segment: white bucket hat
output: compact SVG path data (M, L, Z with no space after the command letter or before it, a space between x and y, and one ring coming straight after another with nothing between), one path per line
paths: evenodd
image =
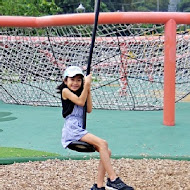
M73 77L77 75L81 75L84 76L84 75L81 68L77 66L70 66L65 70L63 79L65 79L67 77Z

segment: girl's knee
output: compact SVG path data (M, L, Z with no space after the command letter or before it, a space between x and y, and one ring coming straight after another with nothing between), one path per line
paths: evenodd
M102 149L100 150L108 151L110 155L111 151L108 149L108 145L107 141L106 141L102 139L99 143L99 147L98 145L99 150Z
M108 149L109 157L111 157L111 151L112 150Z
M105 148L108 149L108 144L106 140L102 140L103 142L102 143Z
M107 141L103 140L102 140L100 144L99 150L100 149L104 151L107 151L109 155L110 158L111 156L111 151L108 147L108 145Z
M99 148L102 149L108 149L108 145L107 141L106 141L102 139L99 144Z

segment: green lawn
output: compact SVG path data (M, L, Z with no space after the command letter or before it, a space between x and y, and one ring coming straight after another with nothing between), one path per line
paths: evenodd
M53 156L51 157L57 156L61 156L58 154L52 153L40 151L26 149L18 148L2 147L0 147L0 158L4 158L21 157L46 157Z

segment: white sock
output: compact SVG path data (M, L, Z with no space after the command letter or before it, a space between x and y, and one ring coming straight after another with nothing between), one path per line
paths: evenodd
M117 177L113 180L110 181L112 182L116 181Z

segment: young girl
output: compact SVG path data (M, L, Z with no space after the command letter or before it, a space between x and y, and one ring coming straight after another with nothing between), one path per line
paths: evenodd
M91 190L104 190L105 188L103 185L105 173L107 172L109 177L106 184L106 187L109 190L133 190L133 188L125 184L120 178L116 176L116 174L111 165L110 157L112 152L108 149L108 145L106 141L90 133L85 129L83 129L83 107L87 101L87 111L89 114L92 110L91 84L92 79L91 74L85 77L84 81L84 75L82 71L79 67L75 66L70 66L65 70L64 74L63 83L59 86L57 88L61 94L62 108L63 106L62 114L65 119L64 126L62 132L62 144L65 149L71 142L79 140L86 142L94 146L100 155L100 160L98 168L97 184L94 184Z

